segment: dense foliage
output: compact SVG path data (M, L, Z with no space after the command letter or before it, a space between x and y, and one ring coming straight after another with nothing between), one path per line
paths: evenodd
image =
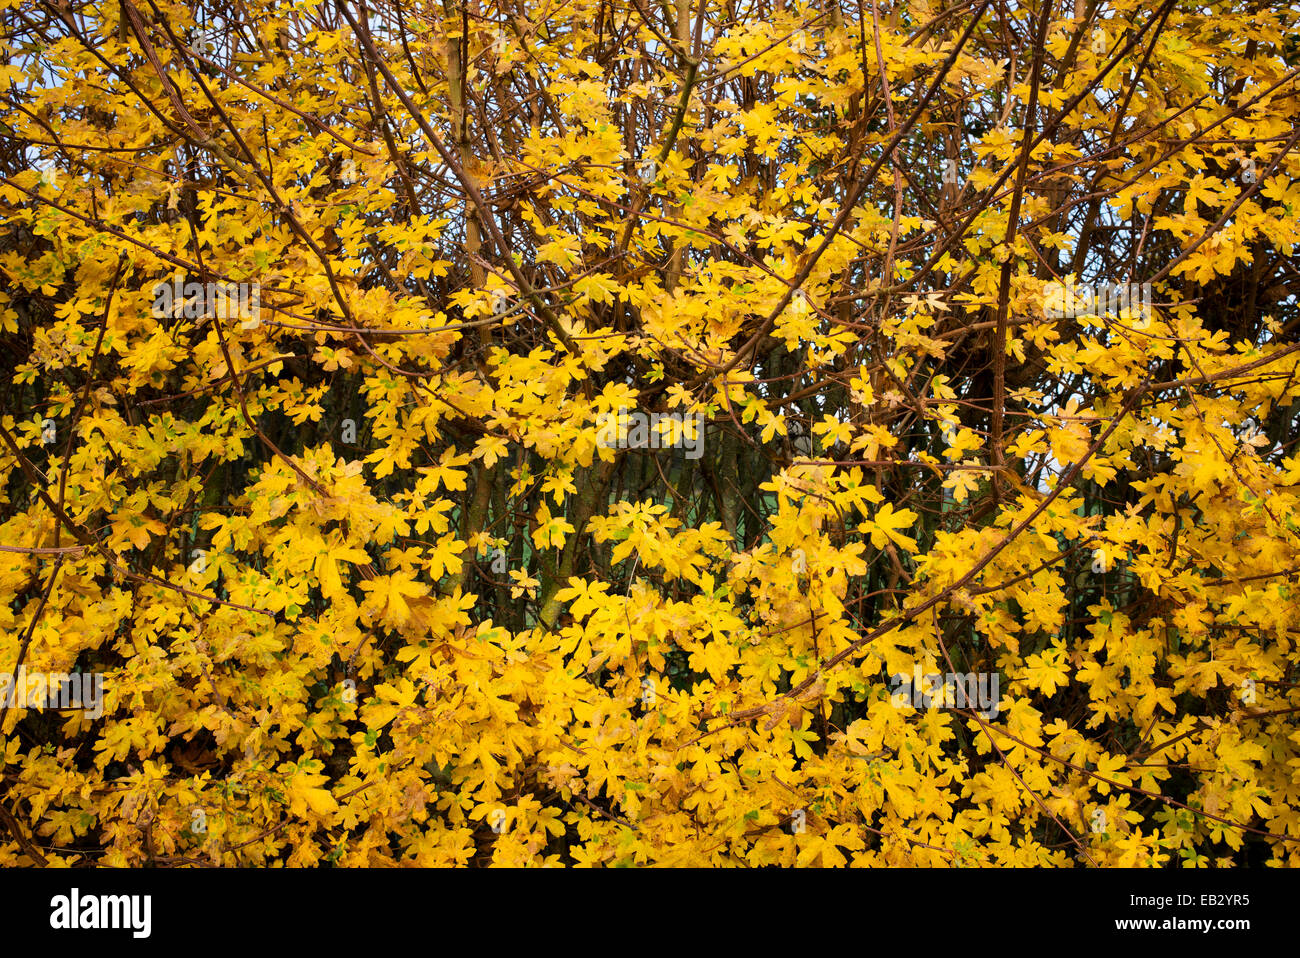
M913 0L191 0L0 0L0 670L104 675L102 714L0 702L0 864L1113 865L1300 864L1300 562L1300 326L1297 8L1280 2ZM900 701L891 675L976 674L995 680L997 704ZM663 442L603 441L618 413L665 416ZM214 309L216 283L243 292Z

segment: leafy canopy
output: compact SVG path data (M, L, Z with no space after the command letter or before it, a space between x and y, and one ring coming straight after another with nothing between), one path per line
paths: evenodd
M450 865L1300 864L1297 601L1300 375L1294 249L1300 205L1294 10L1280 4L1041 0L1032 4L727 0L106 2L0 0L0 669L105 674L103 715L1 705L0 863ZM896 704L890 675L996 677L999 708ZM601 427L620 412L700 417L700 443L601 444ZM242 290L231 311L200 308L185 283ZM1148 285L1149 297L1074 296L1099 284ZM172 309L155 309L157 283L180 284Z

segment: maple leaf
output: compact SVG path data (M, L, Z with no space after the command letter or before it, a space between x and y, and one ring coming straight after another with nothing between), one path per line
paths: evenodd
M874 517L859 524L859 531L870 534L873 547L882 550L890 540L911 552L917 551L918 547L916 542L913 538L900 534L898 530L909 528L917 521L918 516L909 509L894 510L893 504L885 502L877 511Z
M575 532L575 527L561 516L552 516L547 504L543 500L535 516L535 526L532 531L532 539L537 548L563 548L566 536Z
M408 600L419 599L429 594L428 586L414 581L414 572L400 571L386 576L378 576L368 581L361 582L360 587L367 595L365 610L379 617L384 623L395 626L403 625L413 617L412 606Z
M607 599L608 584L599 582L585 582L575 577L570 577L568 586L555 595L558 601L565 602L573 600L570 610L576 621L583 619L601 607Z

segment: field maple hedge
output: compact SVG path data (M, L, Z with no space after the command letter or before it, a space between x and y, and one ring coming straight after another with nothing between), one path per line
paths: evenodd
M1294 5L1277 2L898 0L235 0L0 0L0 671L103 678L101 708L61 708L12 693L0 705L0 865L1300 865L1300 460L1297 456L1300 48ZM976 676L995 701L916 696L930 676Z

